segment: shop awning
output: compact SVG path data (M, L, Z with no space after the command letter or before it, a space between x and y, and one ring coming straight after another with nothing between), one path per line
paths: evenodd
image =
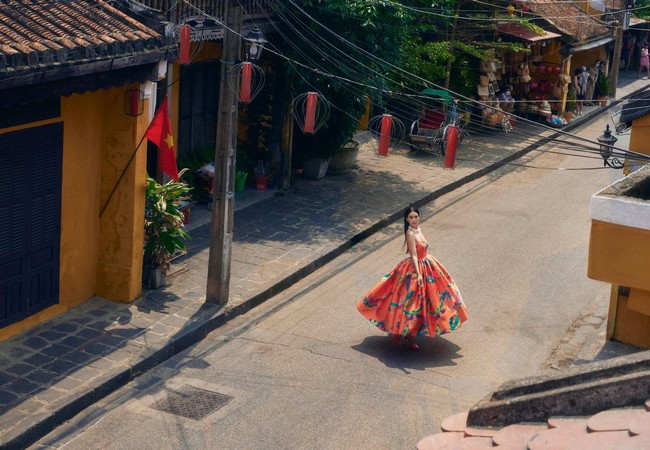
M634 17L630 17L629 26L630 28L635 27L644 28L644 26L648 24L647 20Z
M499 33L511 35L532 42L559 37L562 35L555 33L547 31L544 31L545 35L539 35L534 31L524 26L509 22L497 24L497 29Z
M614 41L614 36L608 36L608 37L600 39L587 43L573 47L570 50L571 53L575 53L587 50L594 48L599 47L610 42Z

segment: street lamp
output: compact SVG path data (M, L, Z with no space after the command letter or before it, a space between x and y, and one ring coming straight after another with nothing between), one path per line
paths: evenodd
M609 124L608 123L604 132L601 136L597 138L600 146L600 153L604 161L604 165L612 168L619 169L623 168L624 164L617 158L612 158L613 146L618 139L612 135L609 128Z
M245 40L246 52L247 60L254 63L258 61L261 55L262 51L264 47L268 42L261 31L258 27L254 27L250 30L243 37Z

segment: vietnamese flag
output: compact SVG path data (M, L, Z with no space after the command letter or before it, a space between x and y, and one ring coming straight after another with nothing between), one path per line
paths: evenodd
M168 175L175 181L179 180L174 144L172 135L167 104L167 97L165 96L148 129L145 136L150 141L159 147L158 158L158 165L160 169Z

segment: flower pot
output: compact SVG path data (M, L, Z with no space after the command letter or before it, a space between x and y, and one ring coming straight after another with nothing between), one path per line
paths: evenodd
M235 175L235 191L238 192L243 192L245 188L245 184L247 177L248 173L243 171L237 171Z
M151 289L157 289L165 285L166 279L166 273L165 269L161 266L143 266L143 283L144 287Z
M260 190L264 190L268 187L269 176L261 176L255 175L254 177L255 185L256 189Z
M599 102L601 106L603 106L607 105L609 98L606 96L600 96L598 97L597 98L598 103Z
M330 158L324 159L321 157L316 157L305 160L303 164L303 175L308 178L315 180L319 180L323 178L327 172L328 166L329 166Z
M569 111L565 111L564 116L568 123L570 121L573 115L573 112Z
M336 175L349 173L351 170L357 158L359 150L359 143L355 141L350 141L345 145L336 153L331 157L327 170L327 174L334 174Z

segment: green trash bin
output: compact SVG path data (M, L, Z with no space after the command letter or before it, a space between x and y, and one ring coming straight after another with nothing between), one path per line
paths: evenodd
M244 171L238 171L236 172L235 181L235 191L238 192L243 192L245 188L245 184L248 173Z

